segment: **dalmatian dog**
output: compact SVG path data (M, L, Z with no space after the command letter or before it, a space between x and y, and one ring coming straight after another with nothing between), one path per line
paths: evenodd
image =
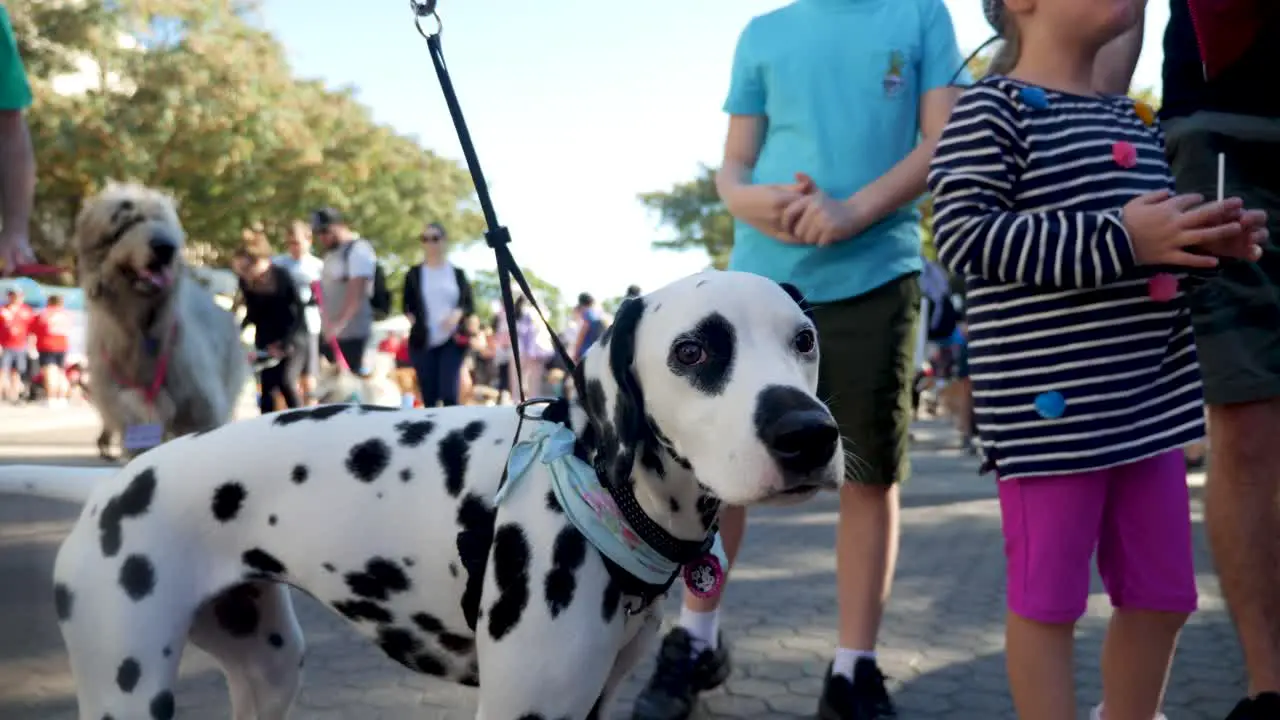
M236 720L275 720L286 717L300 686L306 649L287 586L321 600L408 669L480 688L477 717L483 720L578 720L608 717L610 698L657 637L662 586L641 582L606 557L567 519L546 471L534 470L495 503L513 442L549 420L522 417L512 406L406 410L348 404L289 410L181 437L140 455L110 477L86 482L85 469L0 468L0 489L84 500L84 510L57 554L52 595L77 687L80 720L168 720L175 715L174 684L186 640L214 656L226 674ZM798 291L752 274L708 271L625 303L577 372L581 404L560 406L576 440L573 452L588 463L617 502L640 515L632 523L646 540L675 550L705 547L721 503L746 504L800 500L843 482L846 460L837 426L815 394L819 352L814 325Z

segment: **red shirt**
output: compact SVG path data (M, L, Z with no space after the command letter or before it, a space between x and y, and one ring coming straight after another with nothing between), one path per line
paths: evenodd
M35 318L32 330L36 337L36 352L45 353L67 352L69 345L69 338L72 328L72 319L69 313L63 308L47 308Z
M7 304L0 308L0 346L7 350L26 350L31 329L35 315L33 310L23 302L15 305Z

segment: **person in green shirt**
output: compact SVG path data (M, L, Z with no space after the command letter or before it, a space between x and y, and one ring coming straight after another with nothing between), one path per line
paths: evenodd
M36 178L34 151L23 111L32 104L32 96L7 10L0 5L0 262L4 263L0 273L11 274L16 266L34 260L27 237L33 203Z

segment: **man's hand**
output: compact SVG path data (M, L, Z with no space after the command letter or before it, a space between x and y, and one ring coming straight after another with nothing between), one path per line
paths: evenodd
M782 231L795 238L802 243L824 247L856 235L866 228L867 222L857 211L857 207L846 202L837 201L818 189L810 177L802 173L797 173L797 186L805 193L794 200L784 209L782 219Z
M322 325L322 332L327 340L333 341L338 338L346 324L337 320L325 319Z
M6 228L0 228L0 259L3 263L0 274L11 275L15 273L17 267L34 262L34 255L30 247L25 228Z
M773 184L743 185L734 192L731 199L726 198L726 204L735 217L751 225L761 232L783 242L796 243L801 242L784 230L782 225L783 213L790 204L803 197L803 188L798 183L790 185Z

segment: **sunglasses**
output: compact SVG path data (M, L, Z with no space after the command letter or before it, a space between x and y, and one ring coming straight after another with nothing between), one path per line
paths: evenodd
M425 233L421 236L422 242L427 243L431 243L440 242L442 239L441 235L437 233Z

